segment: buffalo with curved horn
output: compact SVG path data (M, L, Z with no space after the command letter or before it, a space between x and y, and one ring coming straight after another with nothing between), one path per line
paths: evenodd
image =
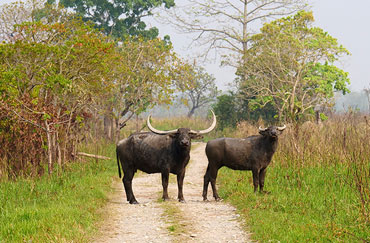
M278 137L286 127L285 125L282 127L271 126L267 128L263 128L259 127L259 131L260 135L251 136L243 139L233 138L219 138L208 142L206 146L206 153L208 160L208 166L204 177L203 196L203 200L207 201L207 195L208 185L210 181L211 183L213 194L216 201L220 200L216 186L216 178L219 169L224 166L236 170L252 170L254 190L256 192L259 185L260 192L263 192L266 169L270 163L273 155L276 150L278 143Z
M178 192L178 200L184 203L183 190L183 182L185 174L185 168L189 161L190 157L191 139L203 137L201 135L211 132L216 127L216 117L212 110L213 122L209 128L204 130L198 131L192 130L188 128L180 128L168 131L159 130L153 127L150 122L150 116L148 116L147 125L151 132L140 133L132 134L127 138L120 141L117 145L116 149L118 169L120 178L121 178L120 162L124 173L123 182L126 193L127 201L131 204L136 204L138 203L133 193L132 186L132 182L135 172L138 170L148 173L161 173L163 190L163 200L169 199L168 194L168 185L169 173L177 174Z

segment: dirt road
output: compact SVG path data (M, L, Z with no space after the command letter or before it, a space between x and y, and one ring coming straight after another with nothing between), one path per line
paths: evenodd
M243 232L239 220L239 216L233 207L223 202L215 202L213 199L209 202L202 202L202 195L203 177L207 164L207 159L204 151L205 147L205 143L193 143L194 146L191 151L191 161L187 168L184 183L184 196L187 203L180 203L176 201L177 193L176 176L170 176L169 195L171 199L168 203L160 200L162 193L161 178L160 174L143 174L134 177L133 184L133 188L136 198L140 204L138 205L131 205L126 201L125 194L122 183L118 182L114 184L115 193L111 197L107 206L104 210L105 218L101 225L100 233L92 242L96 242L171 242L251 242L248 237L247 233ZM212 194L209 190L209 200Z

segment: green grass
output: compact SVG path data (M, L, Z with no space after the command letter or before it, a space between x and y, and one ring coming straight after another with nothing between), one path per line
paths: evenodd
M221 169L218 177L221 184L219 192L221 197L225 198L237 207L248 227L253 234L252 238L261 242L370 242L370 226L360 222L360 204L357 200L355 189L346 181L348 173L345 166L307 166L298 170L277 165L268 168L265 184L265 188L270 194L253 193L252 174L248 171L235 171L228 169Z
M188 227L185 222L184 218L181 211L178 206L177 203L173 202L163 202L162 200L161 204L161 208L162 207L164 211L163 216L165 217L165 221L169 224L167 228L170 233L176 236L179 236L184 234L188 232Z
M111 191L110 186L112 182L112 175L117 175L117 168L115 160L108 160L110 161L83 159L87 162L74 163L68 164L63 173L54 172L52 176L46 176L36 179L29 179L25 178L14 181L4 181L0 183L0 242L87 242L96 229L95 223L100 217L96 210L101 208L106 201L106 195ZM111 145L104 155L110 154L111 158L114 147Z

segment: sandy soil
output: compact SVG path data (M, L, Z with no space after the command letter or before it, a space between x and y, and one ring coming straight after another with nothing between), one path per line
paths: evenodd
M103 210L106 219L101 224L100 234L91 242L207 242L251 242L247 233L242 230L238 215L233 207L223 202L215 202L212 197L210 186L209 187L208 198L213 200L209 202L202 202L202 196L203 178L207 164L207 159L204 151L205 147L205 143L197 143L191 152L191 160L186 172L184 183L184 196L187 203L180 203L175 200L177 196L177 187L175 179L170 179L169 192L171 207L175 207L180 212L181 216L176 216L184 229L181 233L175 234L171 233L168 228L171 223L166 215L164 203L160 200L162 193L161 178L160 174L154 174L150 175L146 174L136 175L133 180L133 190L136 198L140 204L138 205L130 205L126 200L125 192L121 182L117 182L113 185L114 191L107 206Z

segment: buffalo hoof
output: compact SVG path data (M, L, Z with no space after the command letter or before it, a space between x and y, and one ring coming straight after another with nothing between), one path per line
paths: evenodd
M183 199L178 199L178 201L182 203L186 203L187 202Z
M133 201L128 202L131 204L139 204L138 201L135 200Z
M209 202L210 201L206 198L203 198L204 203L205 202Z
M216 200L215 201L219 202L223 200L219 197L218 197L214 199Z

